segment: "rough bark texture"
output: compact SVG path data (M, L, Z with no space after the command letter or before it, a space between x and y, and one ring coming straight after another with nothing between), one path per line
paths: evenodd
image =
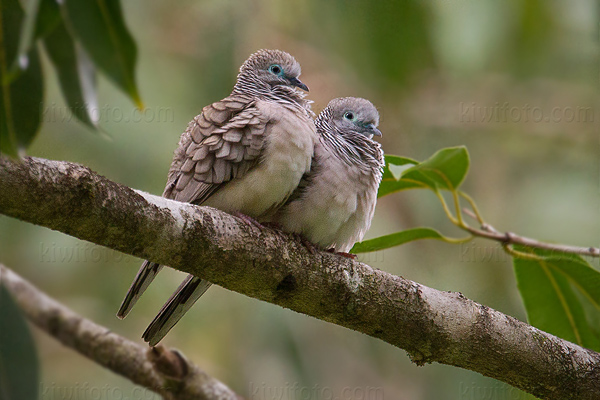
M0 280L9 290L18 304L30 321L65 345L116 373L163 396L167 400L240 400L241 398L224 384L208 375L198 367L190 363L176 352L159 347L152 352L146 347L132 342L82 317L46 295L12 271L0 264ZM176 376L164 372L168 367L174 365L178 367Z
M407 351L417 364L437 362L469 369L505 382L544 399L565 399L590 400L600 398L600 354L563 340L466 298L459 293L442 292L370 267L362 263L325 252L314 254L288 235L269 229L261 230L234 217L214 209L175 202L134 190L111 181L82 166L70 163L28 158L19 164L0 158L0 213L63 232L79 238L197 275L225 288L373 336Z

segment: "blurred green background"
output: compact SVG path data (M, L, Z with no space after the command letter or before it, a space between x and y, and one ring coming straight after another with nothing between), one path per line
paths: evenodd
M441 0L359 2L355 1L153 1L129 0L123 3L125 18L139 48L137 80L147 111L138 112L128 99L101 76L99 84L99 123L113 139L108 141L71 118L54 79L48 79L43 130L27 153L38 157L79 162L117 182L156 194L162 193L171 158L181 132L202 107L229 94L242 60L259 48L278 48L292 53L303 67L302 81L309 85L316 113L333 97L356 96L368 98L380 109L384 152L423 160L444 146L467 145L473 164L463 188L475 198L485 218L497 228L548 241L597 247L600 234L598 104L598 4L592 0L507 1ZM352 394L354 399L524 399L528 397L505 385L472 372L442 365L415 366L402 351L370 337L224 290L214 286L163 342L178 349L212 375L249 398L321 398L329 387L337 396ZM82 315L135 341L184 275L171 270L163 272L127 319L120 322L114 315L141 261L52 231L0 216L0 261ZM369 265L441 290L459 291L469 298L525 321L525 316L509 260L495 243L479 240L460 246L426 240L359 257ZM135 391L132 384L80 356L34 329L42 364L42 399L64 399L70 391L104 387L105 398L154 399L152 394ZM430 191L408 191L381 198L368 238L418 226L430 226L455 236L462 234L452 227ZM46 58L45 72L52 74Z

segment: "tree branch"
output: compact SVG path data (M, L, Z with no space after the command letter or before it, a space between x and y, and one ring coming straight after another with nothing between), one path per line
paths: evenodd
M188 361L178 351L168 350L161 346L150 350L144 346L132 342L82 317L42 292L11 270L0 264L0 281L12 294L15 300L31 322L62 343L99 364L124 377L163 396L166 400L237 400L242 399L225 385L207 374L198 367Z
M559 253L567 253L595 257L600 257L600 248L592 247L584 247L560 244L556 244L543 242L533 239L521 236L511 232L502 233L496 229L491 225L487 223L482 223L480 230L466 225L463 227L473 235L497 241L505 245L509 245L516 244L534 248L542 249L552 251ZM463 212L473 219L479 220L476 214L469 209L463 207Z
M362 263L325 252L311 254L303 245L286 234L269 229L261 230L219 210L176 202L130 189L96 174L87 168L76 164L31 158L26 158L19 164L0 158L0 213L63 232L113 249L161 263L206 279L225 288L370 335L407 351L415 363L437 362L469 369L505 382L542 398L589 400L600 398L600 354L548 334L511 317L467 299L459 293L442 292L370 267Z

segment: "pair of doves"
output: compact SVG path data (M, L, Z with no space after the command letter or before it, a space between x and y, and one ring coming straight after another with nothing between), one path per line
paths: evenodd
M228 97L203 108L202 113L193 119L181 137L172 162L163 196L174 200L213 207L240 217L250 224L270 223L287 232L299 235L311 247L333 251L346 256L354 243L361 240L371 224L384 164L383 153L379 144L371 139L382 134L378 129L379 113L370 101L359 98L339 98L332 100L313 122L310 102L298 88L308 91L308 87L299 80L301 69L299 63L288 53L277 50L260 50L249 57L242 65L232 92ZM156 345L207 290L212 283L189 274L142 335L151 346ZM121 318L125 317L161 269L161 264L144 261L117 314Z

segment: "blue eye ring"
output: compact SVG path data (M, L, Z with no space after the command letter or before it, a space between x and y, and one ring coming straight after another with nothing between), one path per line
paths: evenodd
M279 76L283 75L283 69L280 65L276 64L272 64L274 65L269 66L268 71L276 75L280 75Z
M348 111L344 113L344 118L348 120L353 121L355 120L355 114L353 112L349 111Z

